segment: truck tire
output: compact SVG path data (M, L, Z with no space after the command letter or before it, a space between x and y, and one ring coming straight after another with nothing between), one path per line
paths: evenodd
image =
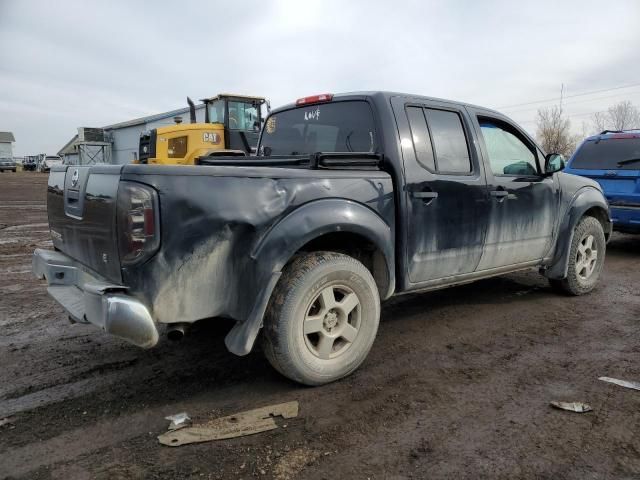
M286 266L272 296L265 316L263 338L263 348L267 358L275 369L285 376L297 382L308 385L320 385L343 378L357 369L367 356L376 336L380 317L380 301L377 286L369 270L360 262L349 256L333 252L314 252L298 256Z
M555 291L571 295L583 295L593 290L599 278L604 262L606 247L606 242L602 225L595 217L584 216L575 227L570 247L567 277L563 279L550 279L550 284Z

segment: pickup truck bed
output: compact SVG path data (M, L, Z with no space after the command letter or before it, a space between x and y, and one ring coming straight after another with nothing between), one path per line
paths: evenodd
M370 224L370 231L361 233L386 246L388 259L393 259L393 244L391 226L394 222L393 187L389 174L381 171L363 171L341 170L316 170L297 168L206 166L195 167L128 165L96 167L57 167L51 172L47 198L54 247L70 256L79 270L89 272L114 291L124 291L147 307L158 323L190 323L204 318L225 317L242 320L238 325L249 325L252 318L261 318L268 300L265 285L274 286L288 257L313 238L339 230L353 231L352 222ZM144 183L159 192L161 247L151 260L132 267L121 264L118 253L117 196L119 182ZM79 171L77 193L70 194L68 170ZM239 353L247 353L248 345L228 345ZM82 321L84 317L75 310L70 313L76 321ZM385 279L387 291L393 288L392 279ZM158 338L153 328L149 328L150 338ZM76 196L83 199L82 205L70 199ZM395 267L391 264L387 267L391 277ZM50 292L59 299L63 291ZM105 322L100 320L94 323L103 326ZM138 343L150 344L146 338Z

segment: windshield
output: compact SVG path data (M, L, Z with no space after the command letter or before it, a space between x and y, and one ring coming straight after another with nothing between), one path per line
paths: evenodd
M640 170L640 142L640 138L624 138L595 141L586 141L575 154L570 164L571 168L580 169L619 169ZM637 162L630 162L619 165L619 162L623 162L635 159L639 159Z
M375 132L372 111L368 104L363 101L344 101L297 108L276 113L270 116L263 130L260 151L262 155L299 155L320 152L375 152Z
M209 116L209 122L214 123L224 123L224 100L217 100L207 105Z

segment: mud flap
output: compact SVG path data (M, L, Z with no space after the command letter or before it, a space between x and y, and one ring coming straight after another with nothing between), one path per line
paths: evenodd
M242 357L250 353L260 330L263 324L263 318L272 293L282 273L279 271L272 274L264 290L262 290L247 320L243 322L237 322L229 332L225 338L225 344L230 352Z

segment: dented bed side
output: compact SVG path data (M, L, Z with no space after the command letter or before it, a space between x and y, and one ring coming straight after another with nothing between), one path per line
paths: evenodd
M350 232L368 238L382 250L390 278L394 276L393 226L394 218L391 177L383 172L366 172L367 179L358 171L314 171L303 169L269 169L233 167L192 167L186 176L184 168L172 172L175 167L126 166L122 174L122 180L142 182L153 187L158 193L160 201L161 245L157 253L145 263L122 268L123 283L130 288L129 292L150 307L155 320L161 323L190 322L212 317L228 317L238 322L227 338L227 346L232 352L243 355L249 352L258 333L269 298L284 265L306 242L328 232ZM389 289L394 287L391 279Z

